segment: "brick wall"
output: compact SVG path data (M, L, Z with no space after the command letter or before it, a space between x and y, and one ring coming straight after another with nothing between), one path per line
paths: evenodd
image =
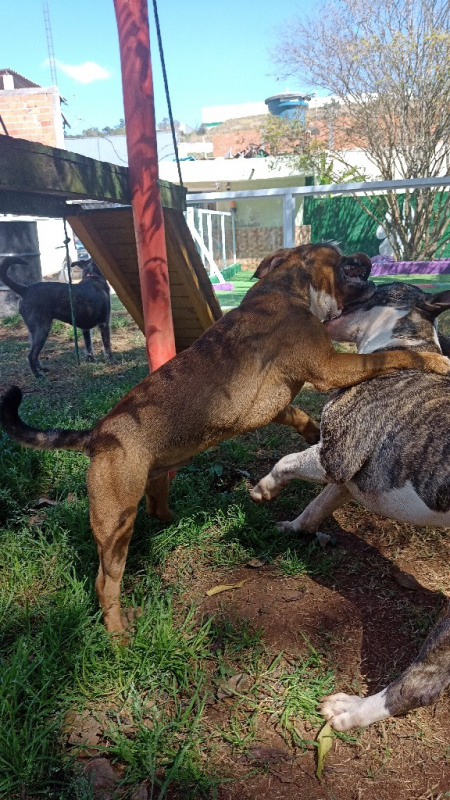
M63 129L59 93L55 87L49 88L38 88L6 90L0 91L0 115L9 135L55 147L64 148ZM5 133L0 125L0 135Z
M232 154L235 155L245 149L246 146L251 144L258 145L261 143L261 135L259 130L253 129L245 130L212 135L213 149L213 157L225 156L231 148Z
M263 228L249 227L236 230L236 254L237 260L241 265L242 269L254 271L265 257L271 253L283 247L283 228L281 227L267 227ZM298 245L310 242L311 228L310 224L302 226L296 226L295 231L295 244Z

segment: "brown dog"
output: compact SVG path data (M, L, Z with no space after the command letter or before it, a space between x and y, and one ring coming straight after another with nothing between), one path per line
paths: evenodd
M17 415L22 393L14 386L3 398L0 420L5 430L24 445L44 449L64 448L84 451L91 459L87 482L90 501L90 520L100 559L96 588L108 632L124 631L120 610L120 586L138 503L145 492L148 512L163 520L171 519L168 505L169 471L187 463L193 456L219 442L274 421L292 426L311 442L318 440L318 428L303 411L288 405L307 380L323 391L354 384L398 368L423 368L445 374L449 372L449 362L439 354L404 351L359 355L336 353L321 319L333 317L345 304L370 297L375 287L367 280L372 263L364 254L344 257L335 246L319 244L281 250L263 260L254 276L260 279L249 291L239 307L226 314L191 346L139 383L91 431L39 431L24 424Z

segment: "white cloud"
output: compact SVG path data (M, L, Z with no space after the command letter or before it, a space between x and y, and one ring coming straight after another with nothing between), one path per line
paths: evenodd
M69 65L57 60L56 64L59 70L60 70L77 82L85 84L91 83L95 81L107 79L111 77L111 73L96 63L91 61L88 61L79 65Z

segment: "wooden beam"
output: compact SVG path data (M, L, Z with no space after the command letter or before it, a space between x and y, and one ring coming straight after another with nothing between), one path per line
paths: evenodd
M2 199L1 213L27 214L32 212L18 208L17 202L21 194L25 201L26 197L47 195L56 198L99 200L126 205L131 203L129 188L129 172L127 167L107 163L68 151L5 135L0 135L0 195ZM164 181L159 181L162 206L183 211L186 207L186 191L183 187ZM37 211L32 213L53 216L63 216L59 211L59 206L47 206L48 210L55 209L58 213L47 214ZM11 194L11 206L9 206L6 192Z
M0 139L0 189L49 194L68 198L102 200L126 204L131 201L128 187L128 170L124 167L110 164L57 148L53 148L37 143L2 135Z
M35 194L26 192L14 191L4 191L0 190L0 213L24 216L40 216L54 218L60 218L64 217L67 207L64 197L49 195Z

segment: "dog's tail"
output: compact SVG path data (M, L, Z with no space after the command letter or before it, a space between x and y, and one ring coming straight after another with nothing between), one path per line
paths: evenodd
M28 262L24 259L17 256L8 256L3 258L0 267L0 278L6 286L13 290L17 294L22 296L27 288L27 286L16 281L10 276L8 275L8 271L11 266L16 266L27 265Z
M22 400L22 390L16 386L12 386L3 397L0 404L0 424L8 435L23 445L30 448L47 450L54 449L82 450L88 456L91 437L91 430L67 430L59 429L41 430L29 426L20 419L18 411Z

